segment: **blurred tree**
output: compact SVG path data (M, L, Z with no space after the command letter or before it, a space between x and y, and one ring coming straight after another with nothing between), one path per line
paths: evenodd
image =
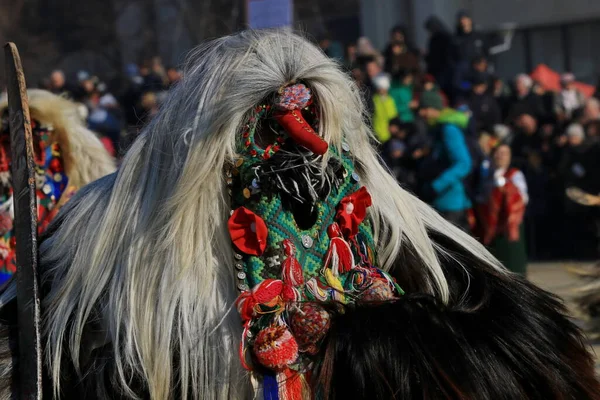
M177 7L179 12L183 15L185 25L195 42L199 42L208 38L213 38L234 32L242 26L244 15L243 10L246 0L206 0L202 1L186 0L175 0L174 3ZM167 0L168 3L173 1Z
M54 28L58 46L63 58L60 63L62 68L67 70L71 74L75 73L77 69L83 69L100 74L107 78L117 74L121 71L122 63L119 42L116 30L117 10L115 0L88 0L84 1L66 0L58 0L51 2L52 6L47 7L47 17Z
M295 24L297 28L316 38L326 34L330 35L332 39L348 42L356 40L360 32L359 20L360 10L360 0L346 0L342 2L337 0L297 0L294 2L295 20Z
M126 63L138 63L157 55L161 56L166 64L175 65L182 61L183 54L202 41L208 39L231 33L246 26L246 0L6 0L0 0L0 42L11 40L16 42L20 49L30 86L34 86L54 68L64 69L70 79L74 78L76 72L82 69L106 79L119 74ZM359 0L294 0L294 13L296 27L314 37L327 33L341 41L355 40L359 30Z
M59 53L53 33L43 15L44 9L43 1L37 0L0 0L0 43L11 41L16 43L19 49L29 86L38 86L39 82L46 73L48 66L57 61ZM4 87L4 55L1 51L0 58L0 71L1 87Z

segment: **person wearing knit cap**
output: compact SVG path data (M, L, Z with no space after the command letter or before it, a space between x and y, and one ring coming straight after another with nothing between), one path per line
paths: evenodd
M531 77L526 74L520 74L515 77L515 90L509 101L509 105L507 114L506 123L511 124L515 124L520 117L524 114L530 115L539 121L546 117L542 100L532 89L534 83Z
M583 126L579 124L574 123L569 126L566 131L567 140L571 146L578 146L583 142L585 138L585 134Z
M414 96L414 74L409 71L405 71L397 75L397 78L392 80L392 85L389 92L391 97L393 98L396 105L399 117L403 122L411 123L415 120L414 109L418 104Z
M561 81L562 89L555 98L554 108L558 119L561 122L568 121L573 117L573 113L585 106L585 96L575 87L575 76L571 73L566 73L561 76Z
M457 25L456 34L454 39L456 44L456 71L454 79L454 84L455 96L459 94L464 94L467 88L463 87L463 83L468 81L468 76L470 72L471 64L475 59L488 56L489 46L485 37L482 33L475 30L474 22L470 14L467 10L460 10L457 14Z
M426 109L443 110L443 100L441 94L436 90L432 90L428 91L422 91L420 99L420 109Z
M457 12L457 29L456 36L458 48L458 56L460 61L466 61L469 63L481 56L487 56L488 50L485 39L481 33L475 31L474 22L470 13L464 9Z
M374 108L373 117L373 130L374 130L378 140L382 143L386 142L390 137L389 129L388 128L390 120L398 116L398 112L393 98L389 95L389 91L391 84L391 80L387 74L382 73L375 76L372 80L376 92L373 96L373 104Z
M424 27L429 34L427 49L425 59L427 66L426 73L432 75L444 91L451 91L455 65L455 48L452 34L441 19L435 16L430 16L425 22Z
M465 113L451 109L443 109L441 97L438 92L424 92L421 96L419 116L428 121L430 128L430 134L433 140L430 154L421 165L419 175L422 185L420 196L423 200L428 202L442 214L447 220L464 229L468 230L467 211L471 205L463 180L470 174L472 166L472 159L465 140L464 131L467 127L469 122L469 116Z

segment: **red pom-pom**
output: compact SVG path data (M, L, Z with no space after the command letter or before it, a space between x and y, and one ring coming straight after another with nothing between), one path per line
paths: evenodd
M274 370L281 370L285 368L296 360L298 356L298 345L294 337L288 329L284 326L270 326L257 333L253 349L257 360L261 365Z

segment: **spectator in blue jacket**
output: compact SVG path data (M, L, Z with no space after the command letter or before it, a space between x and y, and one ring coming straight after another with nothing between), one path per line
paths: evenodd
M464 181L471 172L472 166L472 159L463 133L469 123L469 115L454 109L442 109L440 99L434 99L429 95L421 98L420 116L428 121L432 140L431 151L426 160L422 163L420 177L424 185L422 196L448 220L466 230L468 229L467 211L471 208L472 204L468 197Z

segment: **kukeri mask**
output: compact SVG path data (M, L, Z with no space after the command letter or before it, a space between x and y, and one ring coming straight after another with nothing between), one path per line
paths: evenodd
M237 149L239 157L228 173L232 210L228 225L235 252L235 268L241 295L236 303L244 324L244 335L240 349L243 364L262 373L265 390L274 385L274 391L294 391L311 368L330 323L332 306L362 301L386 301L403 293L388 275L379 269L368 209L371 205L371 196L361 184L349 146L344 142L340 149L328 146L318 134L320 112L317 99L304 84L298 83L283 88L253 110L244 129L240 134Z

